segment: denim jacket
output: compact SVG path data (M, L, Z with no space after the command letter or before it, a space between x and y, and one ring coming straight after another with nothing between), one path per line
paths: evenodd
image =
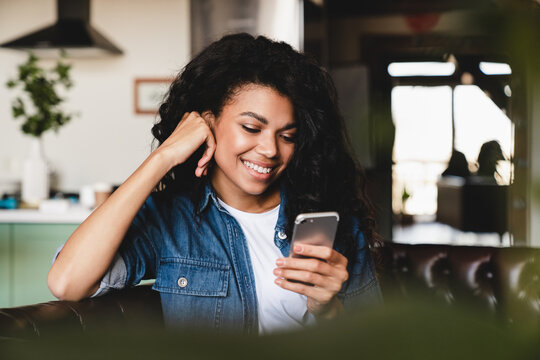
M195 216L193 203L188 196L178 195L167 199L153 193L139 211L127 232L117 255L117 262L110 267L117 275L106 274L101 284L101 288L117 288L136 285L143 279L156 279L152 288L160 293L165 324L169 326L197 326L209 328L238 330L250 333L258 333L257 300L254 277L246 240L239 224L218 202L216 194L208 183L197 212L199 216ZM369 304L378 303L382 300L379 285L375 277L373 262L361 231L354 229L359 247L357 260L350 274L349 279L338 296L346 308L356 304ZM275 228L274 242L284 256L289 255L289 241L285 235L286 217L284 212L285 196L282 190L280 211Z

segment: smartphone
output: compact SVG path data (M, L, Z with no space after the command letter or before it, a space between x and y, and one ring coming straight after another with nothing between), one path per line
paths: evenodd
M336 212L315 212L313 213L306 213L300 214L296 217L294 226L292 239L289 256L302 258L302 256L293 253L294 244L304 244L326 246L332 249L339 220L339 214Z

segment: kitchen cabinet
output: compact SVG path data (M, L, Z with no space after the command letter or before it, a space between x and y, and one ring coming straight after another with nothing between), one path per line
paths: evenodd
M46 282L47 275L51 265L51 261L57 248L66 241L73 232L91 213L90 209L74 206L65 212L46 212L30 209L4 210L0 208L0 308L26 305L50 301L55 299L48 289Z
M79 224L13 223L0 223L0 307L9 307L26 305L50 301L55 299L48 289L46 282L47 274L50 268L52 258L57 248L66 241Z
M12 276L13 281L12 294L12 306L26 305L49 301L57 299L50 292L46 284L47 274L50 268L52 258L57 248L66 241L78 225L74 224L13 224L12 235L13 239Z
M10 229L10 225L6 224L0 224L0 307L6 307L10 305L10 295L11 293L10 289L11 277L11 258L10 254L11 252Z

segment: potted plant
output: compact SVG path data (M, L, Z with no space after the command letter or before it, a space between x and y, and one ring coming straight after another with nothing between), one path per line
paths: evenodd
M404 187L402 193L401 197L401 201L400 224L404 226L411 225L414 221L413 215L410 214L406 212L406 204L409 199L410 199L411 195L408 191L406 187Z
M37 206L41 200L48 198L49 192L49 172L47 163L44 156L41 138L44 133L51 130L57 130L71 120L72 115L63 111L61 105L65 99L58 94L57 89L62 87L67 90L72 87L70 72L71 66L62 61L63 57L57 61L56 66L51 69L45 69L38 64L39 59L30 52L25 63L18 65L18 76L7 81L6 86L11 89L19 88L23 92L12 101L12 114L15 119L22 118L21 130L25 134L29 135L32 140L29 154L23 166L22 187L22 201L31 206Z

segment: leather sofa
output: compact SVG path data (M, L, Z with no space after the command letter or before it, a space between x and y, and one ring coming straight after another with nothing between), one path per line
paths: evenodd
M427 297L438 302L451 305L462 305L496 318L507 325L517 324L530 328L538 329L540 324L540 249L517 247L490 247L470 246L387 244L382 248L384 262L381 283L385 296L402 298L413 300Z
M437 245L413 245L393 243L386 243L380 249L379 277L385 301L419 300L427 298L440 304L463 305L508 324L517 322L537 328L540 320L540 249L480 247ZM72 333L81 333L97 331L108 324L127 328L135 326L148 326L163 327L159 295L147 285L117 291L98 298L87 299L80 302L56 301L28 306L0 309L0 340L46 338L60 329L68 329Z

